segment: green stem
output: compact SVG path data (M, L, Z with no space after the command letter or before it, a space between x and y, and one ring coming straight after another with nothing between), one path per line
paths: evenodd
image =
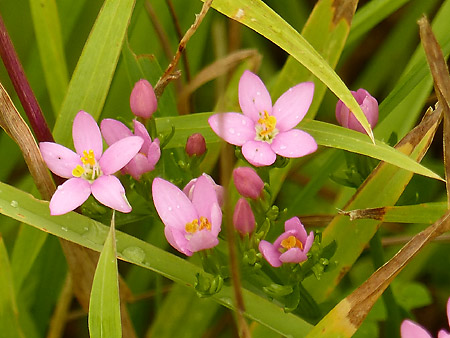
M385 307L387 312L386 327L386 336L395 338L400 337L400 325L401 319L400 310L393 293L389 285L384 292L382 296ZM384 256L384 252L382 247L381 238L378 230L373 237L370 242L370 250L374 267L376 270L380 267L385 263Z

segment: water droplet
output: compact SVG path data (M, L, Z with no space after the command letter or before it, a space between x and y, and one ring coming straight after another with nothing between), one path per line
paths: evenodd
M239 8L235 15L234 14L234 19L237 20L243 19L242 18L245 14L244 10L240 8Z
M230 128L229 131L231 134L234 134L235 132L234 128Z
M242 125L246 125L247 124L246 120L242 120Z
M257 93L256 91L256 95L259 96L262 94L258 91Z
M284 150L288 147L285 145L281 145L280 148L280 150Z
M59 185L57 188L58 191L62 191L63 189L62 185Z
M255 22L258 20L255 18L251 18L250 20L251 22Z
M66 232L69 230L65 227L61 227L61 231L62 230Z
M10 204L12 207L17 208L18 206L18 202L14 200L12 200Z
M180 205L176 205L176 208L179 209L180 209Z
M236 135L239 136L242 134L238 132Z
M168 211L172 211L172 207L170 205L168 208Z
M145 258L145 254L144 250L138 247L128 247L122 251L122 254L123 256L131 261L138 263L142 263L143 262Z

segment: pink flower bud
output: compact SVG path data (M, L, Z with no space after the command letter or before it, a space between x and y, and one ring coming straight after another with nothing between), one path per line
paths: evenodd
M368 121L371 127L374 128L378 121L378 103L376 99L372 96L363 88L351 92L360 106ZM358 131L362 133L366 133L364 129L360 123L346 105L340 100L336 103L336 116L337 120L341 126Z
M255 218L250 205L245 198L241 197L236 204L234 211L233 218L233 223L235 227L240 233L244 235L253 232L255 227Z
M190 135L187 140L185 150L189 157L196 156L200 156L204 154L206 150L206 143L204 138L202 134L198 133L197 133Z
M255 199L259 198L262 192L264 185L264 183L258 175L255 170L249 167L240 167L233 170L233 178L235 186L240 195L250 198Z
M130 107L134 115L148 120L157 109L157 100L153 88L149 82L145 79L141 79L135 84L130 96Z

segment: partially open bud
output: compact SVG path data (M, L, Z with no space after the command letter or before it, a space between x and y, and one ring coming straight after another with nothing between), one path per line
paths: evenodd
M233 178L236 188L240 195L250 198L254 199L258 199L260 196L264 187L264 183L258 175L255 170L249 167L240 167L233 170Z
M130 106L131 110L135 116L141 117L148 120L157 109L157 100L153 88L149 82L145 79L141 79L135 84L130 96Z
M185 148L185 150L189 157L195 156L199 156L203 155L206 151L206 143L204 138L202 134L198 133L195 133L188 137Z
M372 96L363 88L351 92L360 106L370 125L373 130L378 121L378 103L376 99ZM336 116L337 120L341 126L361 132L366 133L364 129L360 123L346 105L340 100L336 103Z
M234 226L240 233L244 235L253 232L255 227L255 218L250 205L245 198L241 197L237 202L234 211L233 218L233 222Z

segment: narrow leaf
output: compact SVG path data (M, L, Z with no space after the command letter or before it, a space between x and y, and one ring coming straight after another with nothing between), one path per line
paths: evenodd
M95 273L92 288L89 306L89 330L91 337L95 338L102 337L122 337L120 310L120 305L116 250L114 211L113 213L110 229L102 250L100 256Z

